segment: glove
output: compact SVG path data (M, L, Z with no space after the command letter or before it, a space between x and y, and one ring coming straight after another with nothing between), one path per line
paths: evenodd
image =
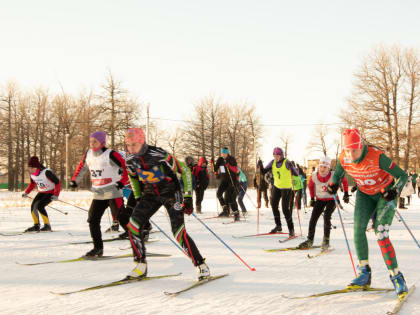
M184 197L183 206L183 212L188 215L191 215L194 209L193 206L192 198L190 197Z
M337 192L339 188L339 184L334 184L331 182L330 182L327 187L327 192L333 195L335 195Z
M78 186L76 182L75 181L71 181L69 185L71 188L76 188Z
M115 187L119 190L123 188L124 186L122 182L118 181L115 183Z
M381 192L382 196L385 200L389 202L394 200L397 197L398 193L396 188L392 188L386 191L383 191Z
M22 193L22 198L27 198L28 196L28 194L26 193Z
M349 201L350 196L349 196L348 192L344 192L344 194L343 199L344 203L348 204L350 200Z
M54 195L52 195L51 198L51 200L55 201L58 200L58 196Z
M314 207L315 201L315 199L313 198L311 198L310 203L310 207Z
M351 192L353 193L357 190L357 186L356 185L351 188Z

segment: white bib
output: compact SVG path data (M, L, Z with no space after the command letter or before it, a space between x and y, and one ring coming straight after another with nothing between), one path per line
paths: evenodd
M89 168L91 181L94 188L101 188L110 186L115 184L119 180L121 179L121 175L119 171L119 167L116 167L111 164L110 156L111 150L107 149L106 151L96 157L91 150L89 150L86 157L86 163Z
M47 170L50 170L46 168L47 169L44 169L36 176L32 174L30 176L32 180L36 183L38 191L43 192L52 190L55 188L55 184L47 178L46 173Z
M317 198L318 199L326 199L333 198L333 195L327 192L328 182L330 181L328 181L324 183L320 181L319 180L317 176L318 175L318 171L315 171L312 175L312 181L314 182L315 186L315 195ZM334 175L334 171L331 172L331 176L330 178Z

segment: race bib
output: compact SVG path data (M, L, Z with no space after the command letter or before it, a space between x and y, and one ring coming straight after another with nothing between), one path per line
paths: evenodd
M165 177L162 173L162 172L158 166L154 166L152 169L148 170L137 169L137 173L139 178L142 182L147 183L155 184L161 182Z

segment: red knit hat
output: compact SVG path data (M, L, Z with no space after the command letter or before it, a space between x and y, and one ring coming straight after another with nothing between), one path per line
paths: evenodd
M41 165L39 161L39 158L37 156L33 156L29 159L28 163L28 167L39 168L41 167Z
M145 139L146 137L142 129L140 128L131 128L126 131L126 136L125 141L127 144L128 139L138 143L143 144L145 143Z
M358 129L348 129L344 131L343 136L343 148L346 149L362 149L363 147L363 139L361 134Z

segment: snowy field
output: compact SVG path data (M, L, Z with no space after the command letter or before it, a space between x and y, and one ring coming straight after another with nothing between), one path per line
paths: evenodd
M335 251L313 259L307 259L308 251L267 253L263 249L295 246L304 239L299 238L280 245L278 236L243 239L234 239L232 235L251 234L257 232L256 211L249 200L244 198L250 214L245 222L225 225L232 219L209 219L204 221L237 252L256 271L252 272L233 255L192 216L186 218L187 230L196 242L201 253L205 257L213 275L229 272L229 276L210 283L175 297L166 297L162 291L172 291L183 288L196 279L196 271L189 260L160 233L151 234L153 238L161 240L147 245L150 252L172 254L169 258L148 258L150 276L181 272L182 276L136 283L66 296L52 295L50 291L61 292L79 289L121 279L132 269L133 263L130 258L102 261L90 261L29 266L17 265L16 261L24 263L76 258L91 249L91 244L68 246L68 242L90 240L86 213L74 207L55 201L50 206L69 212L68 216L48 209L54 233L43 233L14 236L0 236L0 314L242 314L384 314L392 308L396 300L396 293L355 293L300 300L285 299L282 295L293 296L307 295L323 291L343 288L354 276L337 211L333 215L333 224L338 227L331 232L331 244ZM396 250L399 265L409 285L416 283L420 277L420 251L401 222L395 218L392 227L391 239ZM20 194L1 191L0 196L0 233L22 231L32 225L29 207L31 201L21 199ZM389 277L373 232L368 232L370 251L370 263L373 272L372 286L392 288ZM420 240L420 200L416 196L407 210L399 210L416 237ZM59 197L64 201L88 208L91 196L90 192L63 192ZM216 214L217 206L214 190L209 190L204 197L202 219ZM402 308L400 314L420 314L420 289L417 289ZM129 253L127 241L104 243L105 255L118 255ZM344 221L354 257L352 214L352 205L345 205ZM259 232L267 232L274 226L271 209L262 208ZM170 227L163 207L152 219L169 234ZM301 210L302 229L304 237L307 232L310 211L306 214ZM321 243L323 227L321 218L318 223L315 244ZM106 211L102 223L102 231L109 227L109 217ZM295 231L300 232L295 209L294 213ZM249 195L255 201L255 190L249 190ZM104 238L112 237L107 233L103 233ZM283 228L287 226L282 216Z

